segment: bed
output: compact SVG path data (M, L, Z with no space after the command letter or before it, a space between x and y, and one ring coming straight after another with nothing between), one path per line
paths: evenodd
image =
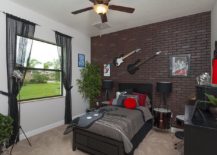
M77 149L81 150L90 154L99 155L133 155L134 151L150 130L152 129L153 125L153 119L151 119L145 122L145 123L138 131L130 140L133 146L133 148L130 152L126 153L123 142L119 140L95 133L85 129L76 127L73 130L73 140L72 147L74 152ZM143 93L145 93L149 96L151 105L152 105L152 84L148 84L128 83L120 83L119 86L119 91L124 91L128 89L133 89L134 92ZM152 108L149 109L152 111Z

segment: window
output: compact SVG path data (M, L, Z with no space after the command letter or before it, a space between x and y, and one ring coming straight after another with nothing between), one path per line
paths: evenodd
M24 66L24 67L26 71L24 82L22 87L18 96L18 100L24 101L25 100L29 100L43 98L58 96L62 96L62 84L61 80L62 68L62 61L61 47L57 46L58 45L48 43L33 39L26 38L18 36L17 37L17 47L16 64ZM25 53L25 57L21 56L21 54ZM25 49L25 52L20 52L20 50L22 50Z

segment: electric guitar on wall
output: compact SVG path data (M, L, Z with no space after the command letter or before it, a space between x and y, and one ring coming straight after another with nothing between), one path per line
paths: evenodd
M162 51L158 51L160 52L157 52L152 56L151 57L146 59L142 61L139 59L133 64L129 64L127 68L127 71L131 74L135 74L136 71L140 69L138 68L145 63L152 59L158 55L159 55L163 52Z
M125 59L130 56L133 55L133 54L138 52L142 50L141 49L137 49L123 56L122 54L120 57L116 57L113 61L113 64L117 67L121 65L124 61L124 59Z

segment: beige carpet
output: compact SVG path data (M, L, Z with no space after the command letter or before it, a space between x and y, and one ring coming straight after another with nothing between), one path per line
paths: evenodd
M15 145L14 149L12 153L14 155L87 155L84 152L77 150L74 153L72 150L72 134L64 135L63 134L64 131L66 126L62 126L48 131L36 136L31 137L30 140L32 144L32 147L29 146L26 140L24 140ZM180 151L184 149L183 148L176 150L174 148L174 143L178 141L180 141L179 140L175 138L174 134L162 132L157 132L159 131L152 130L140 144L138 148L135 151L134 155L181 155L183 151Z

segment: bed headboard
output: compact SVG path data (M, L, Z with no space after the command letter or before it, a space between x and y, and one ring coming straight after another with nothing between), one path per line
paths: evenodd
M132 89L134 92L141 93L145 93L149 96L150 100L150 102L153 108L152 101L153 85L150 83L143 83L145 84L139 83L119 83L118 88L119 91L124 91L128 89Z

